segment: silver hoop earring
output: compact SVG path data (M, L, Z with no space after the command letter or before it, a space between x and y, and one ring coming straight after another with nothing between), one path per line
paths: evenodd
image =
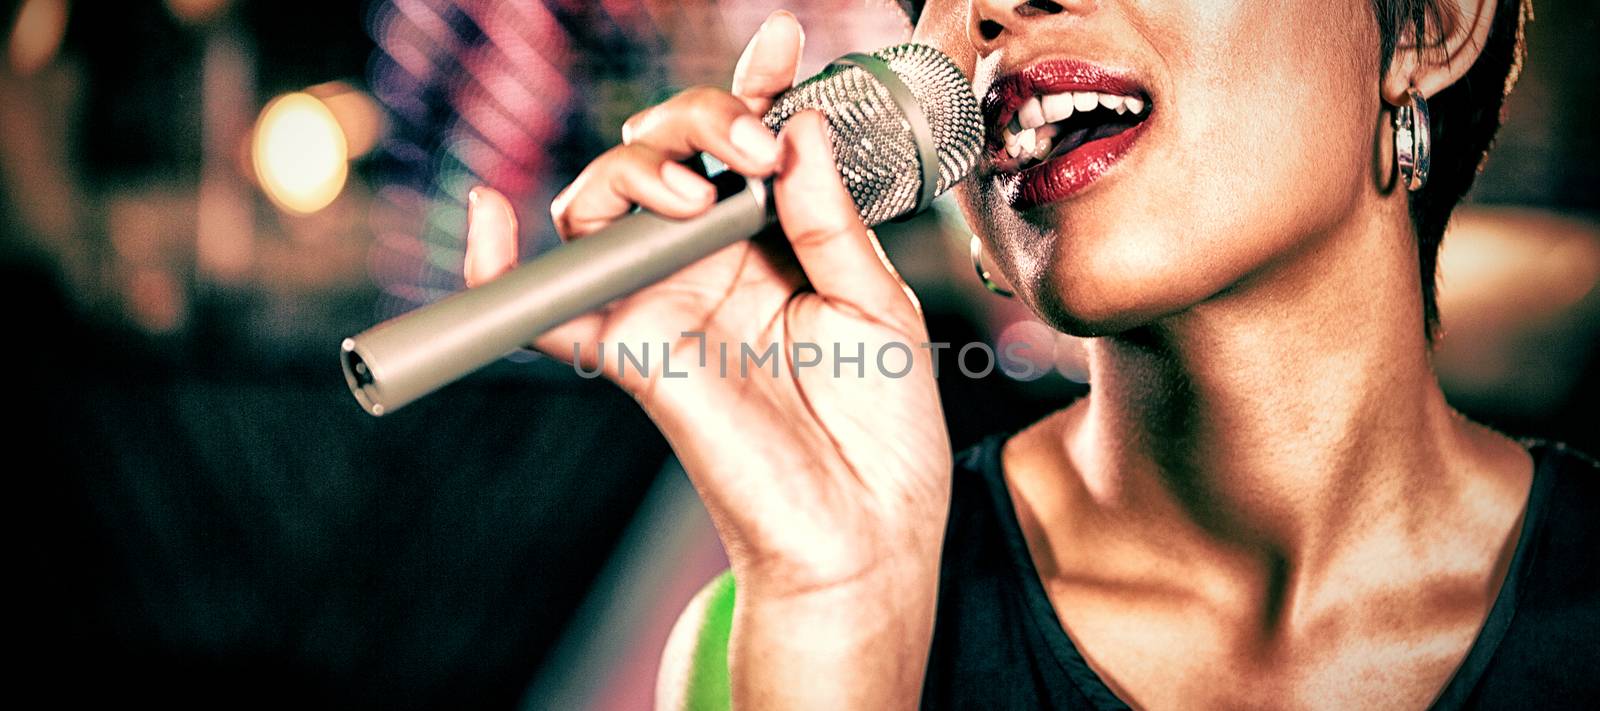
M1413 87L1407 90L1409 104L1397 107L1393 113L1393 124L1395 135L1395 152L1399 181L1411 192L1419 191L1426 183L1430 169L1431 135L1430 119L1426 102L1422 95Z
M1006 298L1010 298L1014 296L1012 292L1003 288L993 281L988 270L983 264L982 258L983 248L980 238L975 235L970 239L970 252L972 261L976 274L985 288L991 292Z

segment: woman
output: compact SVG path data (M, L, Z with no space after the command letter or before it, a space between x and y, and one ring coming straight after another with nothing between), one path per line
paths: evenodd
M1022 299L1047 323L1089 340L1091 395L1026 430L953 459L944 430L930 350L917 349L909 376L808 369L720 376L700 350L798 341L866 347L928 341L916 303L858 220L833 168L819 116L801 113L774 139L755 119L793 79L803 35L792 15L775 13L749 44L729 92L694 88L629 120L622 145L597 158L552 204L562 237L578 240L638 205L668 216L691 217L712 204L710 185L676 161L704 150L743 174L772 177L782 234L725 249L664 282L540 338L538 348L593 368L598 343L673 342L676 379L600 365L644 406L670 440L716 522L739 587L712 588L687 611L663 662L661 704L786 708L1014 708L1421 707L1593 701L1596 619L1593 465L1557 447L1525 446L1458 416L1445 402L1430 366L1434 256L1444 224L1487 145L1515 58L1523 11L1517 0L1257 2L933 0L921 14L915 38L943 49L971 76L989 122L991 151L957 193L968 222ZM473 197L467 262L469 283L491 279L513 263L514 217L503 197L481 189ZM1079 122L1061 118L1069 93Z

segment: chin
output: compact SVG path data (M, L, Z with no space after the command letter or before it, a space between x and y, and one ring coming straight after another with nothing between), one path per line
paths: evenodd
M1056 210L1022 219L1020 215L988 211L989 216L1005 216L982 226L990 231L992 255L1019 297L1047 324L1067 334L1086 337L1115 335L1185 311L1225 288L1243 265L1223 258L1229 250L1200 248L1214 242L1174 224L1152 224L1148 212L1139 220L1113 219L1133 212L1106 208L1089 212L1099 219L1090 219L1081 211Z
M1145 279L1081 273L1082 269L1052 271L1048 278L1036 280L1020 290L1019 295L1044 322L1061 332L1080 337L1112 336L1145 326L1185 310L1195 302L1173 294L1171 289Z

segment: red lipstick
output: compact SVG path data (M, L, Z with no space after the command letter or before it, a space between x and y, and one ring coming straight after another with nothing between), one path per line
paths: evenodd
M983 107L988 129L991 171L1014 210L1026 210L1070 197L1093 183L1124 157L1142 134L1153 107L1144 88L1138 82L1122 73L1079 61L1055 60L1032 64L1020 72L1001 77L984 96ZM1024 166L1007 154L1003 133L1023 105L1033 97L1073 92L1094 92L1098 94L1137 98L1145 110L1129 115L1107 111L1084 112L1073 126L1079 128L1074 144L1056 146L1043 162Z

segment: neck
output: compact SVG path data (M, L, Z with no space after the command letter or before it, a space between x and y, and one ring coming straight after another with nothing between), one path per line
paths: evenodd
M1281 566L1323 557L1359 519L1412 510L1437 478L1455 421L1438 388L1422 324L1415 245L1407 232L1369 223L1314 242L1308 248L1197 307L1152 326L1090 343L1092 397L1068 436L1068 453L1098 505L1158 522L1178 522L1179 530L1164 532L1267 553Z

